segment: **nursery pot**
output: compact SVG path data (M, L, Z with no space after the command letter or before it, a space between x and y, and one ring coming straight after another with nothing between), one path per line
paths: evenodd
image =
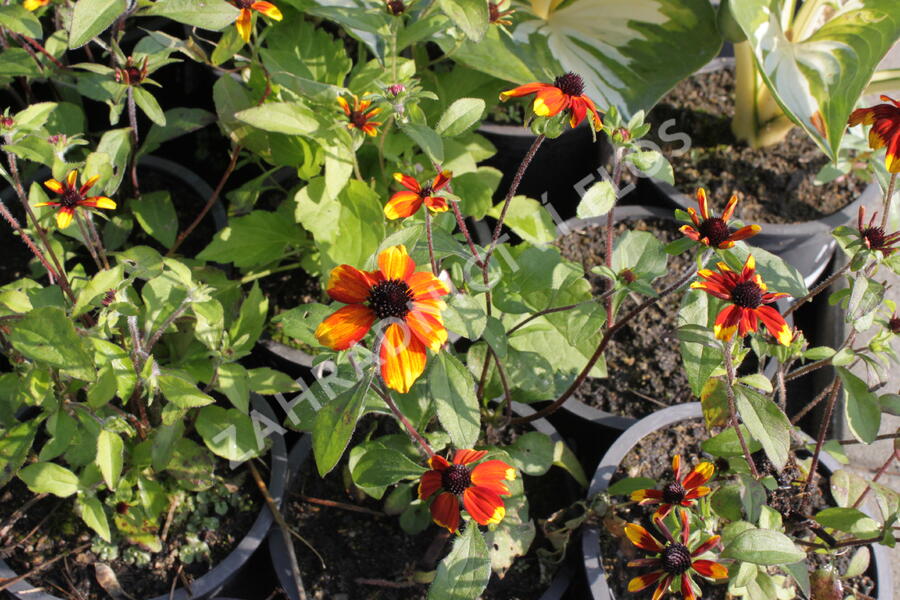
M261 510L247 534L225 558L208 572L191 583L191 593L179 586L172 595L166 593L152 600L205 600L213 597L230 583L260 545L267 534L274 520L269 508L260 500ZM284 495L288 461L284 439L279 436L274 436L270 455L270 477L267 485L272 498L280 504ZM33 587L26 579L10 586L7 590L18 600L62 600L57 597ZM274 412L261 396L252 395L252 407L273 422L276 418ZM4 560L0 560L0 579L13 578L17 576Z
M624 433L605 454L592 479L588 494L589 498L605 491L609 486L611 478L624 458L639 441L652 432L685 420L702 418L702 409L699 401L670 407L659 411L642 419ZM607 583L604 569L599 551L600 545L598 529L594 526L585 526L582 535L582 545L587 582L594 600L617 600ZM893 596L893 586L890 557L883 546L875 544L871 546L872 562L875 568L877 585L877 600L891 600ZM819 462L826 471L833 472L841 467L828 453L821 453Z
M280 587L284 590L290 600L299 600L300 597L292 577L290 564L284 542L284 537L279 527L275 525L269 533L268 542L269 550ZM288 459L291 469L286 488L289 493L299 484L299 467L309 458L311 446L311 437L305 434L291 451ZM574 569L567 563L563 563L539 600L561 600L570 585ZM530 422L534 429L549 436L554 443L563 440L555 428L544 418ZM513 412L518 416L525 416L535 413L533 409L520 403L512 402Z

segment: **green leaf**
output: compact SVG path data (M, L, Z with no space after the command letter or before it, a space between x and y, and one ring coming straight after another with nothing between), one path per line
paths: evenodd
M245 216L229 219L229 225L217 233L211 242L197 257L202 260L234 264L238 268L245 269L267 265L283 257L286 250L291 244L296 244L304 237L298 227L281 213L259 210Z
M19 478L35 493L49 493L64 498L77 493L79 481L77 475L68 469L57 464L49 462L37 462L24 467L18 474Z
M162 109L153 94L141 87L131 87L134 100L137 105L152 122L160 126L166 126L166 118Z
M787 536L777 531L762 529L749 529L737 535L731 543L727 544L721 555L724 558L730 558L766 566L797 562L803 560L806 556L805 552L799 550Z
M140 198L133 199L130 203L131 209L137 220L146 233L168 248L174 243L178 230L178 218L169 193L165 190L143 194Z
M0 487L4 487L16 474L27 458L39 426L41 422L39 419L33 419L16 425L4 431L0 439Z
M560 440L555 443L554 447L553 464L565 470L584 488L588 488L589 484L588 480L578 459L574 453L564 441Z
M199 390L194 383L177 375L167 374L158 376L159 387L166 399L179 408L186 409L206 406L215 402L213 398Z
M549 244L557 238L556 225L552 217L545 207L539 201L520 195L511 200L505 224L511 228L515 233L531 244L538 245ZM497 203L487 215L499 218L503 203Z
M787 463L790 445L790 437L791 425L789 420L773 401L748 388L737 386L735 389L737 409L743 422L747 427L753 437L759 441L770 460L779 473Z
M447 352L441 352L433 362L428 376L429 390L436 407L438 418L449 435L454 446L461 448L472 448L480 435L480 413L478 401L475 394L475 384L470 373L460 361Z
M448 299L447 306L442 315L447 329L471 340L477 340L482 334L487 322L487 316L484 310L484 297L459 293L452 296Z
M440 8L463 33L474 43L480 42L490 26L490 22L487 4L478 0L439 0Z
M617 200L616 193L609 181L604 180L595 183L585 192L580 201L577 208L576 214L578 218L583 219L598 217L605 215L612 209Z
M311 303L301 305L279 314L272 318L272 323L279 325L285 335L313 347L318 346L320 342L315 338L314 333L320 323L328 316L334 312L334 307L318 303Z
M626 161L630 162L640 170L640 176L651 177L664 181L674 186L674 174L672 166L665 157L659 151L640 151L626 154L624 158Z
M432 162L441 163L444 161L444 152L443 143L440 136L433 130L426 125L410 122L408 123L399 124L401 130L415 143L419 146Z
M194 108L179 107L165 111L165 125L161 126L154 123L145 136L138 152L138 156L152 153L160 147L165 142L200 129L216 121L216 116L205 110Z
M268 311L268 299L264 297L258 283L255 282L250 292L242 304L238 320L234 323L229 331L229 336L231 344L232 359L240 358L250 353L261 335Z
M407 478L419 477L427 469L413 462L402 453L394 449L374 447L365 451L361 458L357 461L352 470L352 476L355 483L360 486L367 487L379 487L391 485Z
M851 578L861 575L867 570L870 563L870 552L868 547L863 546L857 550L851 558L849 563L845 571L842 575L843 578Z
M876 395L868 390L868 385L863 381L842 367L838 367L837 371L844 385L844 414L851 432L857 440L867 444L874 442L877 437L881 421L881 410Z
M97 450L95 461L109 490L115 490L122 472L124 456L124 443L119 435L104 429L100 431L97 440Z
M282 134L307 136L316 132L319 127L319 123L314 112L302 104L285 102L268 102L256 107L246 109L235 114L236 118L248 124L263 130Z
M86 525L98 534L104 541L111 542L111 533L109 523L101 501L95 496L76 497L76 510Z
M184 433L185 426L183 421L180 420L170 425L163 424L156 428L151 447L151 464L155 472L160 472L166 469L171 461L176 450L177 443L181 440Z
M470 522L463 533L457 537L450 552L440 563L435 578L428 591L427 600L471 600L478 597L486 587L491 573L491 560L483 537L475 522Z
M71 321L62 309L48 306L32 310L21 319L10 323L10 332L7 337L12 346L25 357L52 367L60 369L79 379L90 381L95 378L94 364L91 356L86 350L82 339L76 331Z
M729 428L708 439L701 442L701 448L706 452L714 456L723 458L741 456L743 453L740 443L733 428ZM740 428L751 453L760 450L762 447L760 443L750 435L749 431L745 425L741 425Z
M694 395L699 396L704 386L714 371L723 364L721 345L713 339L706 341L697 341L684 339L681 334L686 328L695 325L705 326L710 330L718 311L715 303L710 301L710 295L700 290L689 290L684 295L678 319L681 353L686 375Z
M541 476L548 471L553 462L554 454L554 442L545 434L534 430L521 435L510 445L504 448L511 460L513 466L526 475L535 476Z
M609 486L607 493L611 496L623 495L628 496L635 491L643 489L654 489L657 484L655 479L644 477L626 477Z
M174 477L182 488L189 491L203 491L212 487L215 482L214 474L215 460L212 454L205 448L186 438L179 438L176 443L172 456L166 467L166 471Z
M839 507L848 507L855 503L856 501L868 486L868 482L857 474L843 469L839 469L832 474L829 482L832 495Z
M341 393L318 411L312 433L312 446L319 474L323 477L331 471L340 459L354 431L365 406L365 399L374 377L375 369L371 368L366 376L349 389Z
M21 5L16 4L14 5L7 5L0 7L0 25L8 29L13 32L37 39L41 39L43 36L41 24L37 17L31 12L22 7ZM18 114L16 120L16 125L19 126Z
M298 383L291 377L284 373L268 368L257 368L247 371L249 387L252 391L262 395L272 395L278 393L284 393L298 391L301 389Z
M126 10L126 0L79 0L73 7L68 45L72 49L79 48L104 31Z
M859 510L854 508L831 507L818 512L814 517L817 522L826 527L852 534L861 539L871 538L880 532L880 527L878 523Z
M439 120L435 129L437 133L445 137L455 137L467 131L479 122L485 110L485 101L479 98L459 98L448 107Z
M148 16L163 16L182 23L204 29L219 31L234 23L239 15L238 9L223 0L158 0L140 14Z
M197 431L202 438L205 444L214 454L233 462L243 462L261 455L266 448L264 441L257 436L257 432L253 422L249 416L236 409L227 409L217 406L206 406L200 410L195 425Z

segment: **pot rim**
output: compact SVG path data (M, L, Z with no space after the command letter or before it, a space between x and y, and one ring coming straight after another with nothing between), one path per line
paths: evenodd
M640 420L615 441L601 460L592 478L588 493L589 498L607 489L612 476L627 453L651 432L681 421L703 417L700 402L692 402L669 407L656 412ZM599 529L595 526L586 525L582 534L582 548L588 585L595 600L616 600L608 586L600 554L596 549L599 548ZM879 544L871 544L872 560L875 565L878 589L878 600L891 600L893 596L893 579L890 558L885 547ZM840 469L841 465L827 453L821 453L820 462L830 473Z
M274 519L267 505L261 503L260 511L248 532L227 556L206 573L193 582L190 595L183 587L177 588L172 596L168 593L155 597L150 600L198 600L212 597L223 588L244 565L261 544L268 533ZM271 462L271 473L268 484L270 494L275 501L280 504L285 492L288 460L284 438L278 435L273 437L273 444L269 454ZM6 589L13 597L22 600L62 600L54 595L39 591L26 580L22 580ZM265 417L274 422L276 418L274 411L261 396L253 394L251 398L253 409L262 413ZM18 576L4 560L0 559L0 578L9 578Z

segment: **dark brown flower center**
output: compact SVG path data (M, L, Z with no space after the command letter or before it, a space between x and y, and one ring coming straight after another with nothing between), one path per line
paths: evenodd
M667 504L679 504L684 500L686 493L685 488L678 482L671 482L663 489L663 502Z
M892 333L896 334L900 333L900 317L892 316L888 323L889 328Z
M368 122L368 118L364 112L355 110L351 112L350 117L350 121L358 128L363 128Z
M422 197L426 197L431 196L434 192L434 190L432 186L428 185L423 188L420 192L420 196Z
M233 0L236 6L241 9L251 9L252 5L257 1L255 0Z
M556 77L554 82L554 86L560 89L566 95L575 97L583 95L584 85L582 78L578 75L572 72L568 72L563 75Z
M381 282L375 285L371 290L368 297L368 304L378 319L393 318L403 318L409 311L409 304L413 298L412 292L407 284L400 280L394 279Z
M661 559L663 569L668 573L675 575L681 574L688 570L691 566L692 560L690 552L687 547L679 543L673 543L664 549Z
M863 238L867 246L871 249L880 249L884 247L885 243L885 230L881 227L875 226L873 227L868 227L861 232Z
M387 8L389 12L393 15L397 16L402 14L406 11L406 6L402 0L387 0Z
M754 282L750 281L746 281L737 284L731 291L732 301L737 305L746 308L757 308L762 302L763 293L759 286Z
M717 217L713 217L704 220L698 228L702 238L708 238L710 246L717 247L728 239L732 232L724 220Z
M62 194L59 200L63 207L70 208L77 206L78 202L82 200L82 196L77 189L71 188L66 185Z
M442 472L442 487L449 492L453 494L460 494L471 485L471 480L469 468L463 465L452 464L451 466Z

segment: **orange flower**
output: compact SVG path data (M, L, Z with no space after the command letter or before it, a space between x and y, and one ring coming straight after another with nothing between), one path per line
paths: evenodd
M710 216L705 188L698 188L696 195L702 221L698 217L696 212L692 207L687 210L695 226L685 225L679 229L689 238L712 248L727 249L733 247L735 242L746 239L755 235L762 229L759 225L749 225L732 232L727 223L733 215L738 199L736 195L732 195L723 213L721 218Z
M488 460L472 468L468 466L484 457L488 451L464 450L457 450L451 464L441 456L435 455L429 459L430 470L422 475L418 490L419 499L426 500L441 489L445 490L432 501L430 509L435 523L446 528L452 533L457 531L460 519L459 508L459 497L462 496L462 503L469 515L480 525L498 524L505 516L505 509L501 495L509 495L510 491L504 481L516 479L516 470L505 462L498 460Z
M537 82L528 84L509 90L500 93L500 100L504 101L511 97L515 97L536 94L533 106L533 111L537 116L552 117L564 111L569 111L571 127L576 127L583 121L588 111L592 114L591 124L595 131L599 130L602 126L602 120L592 100L583 94L584 84L580 75L569 72L556 78L553 85Z
M423 203L433 212L446 212L449 207L445 198L431 195L448 185L453 173L440 171L431 184L422 188L415 178L399 173L394 173L393 178L402 184L407 190L396 192L384 207L384 212L388 219L406 218L416 213Z
M629 561L627 567L653 567L654 570L634 578L628 584L628 592L637 592L645 589L658 582L651 600L660 600L674 579L680 578L680 590L684 600L696 600L691 571L708 578L719 580L729 577L727 567L715 561L696 558L720 543L720 536L712 536L691 552L688 547L690 532L687 511L681 511L681 540L677 542L661 519L654 518L654 523L666 538L667 544L662 544L642 526L632 523L625 524L625 534L634 545L649 552L659 554L657 558L640 559Z
M274 5L269 2L260 0L256 1L250 0L234 0L233 4L240 9L240 13L235 23L236 27L244 42L249 43L252 29L252 11L256 11L276 21L281 21L283 16L280 10Z
M379 270L368 272L359 270L349 265L340 265L332 270L326 291L333 299L347 304L324 320L314 333L320 343L334 350L344 350L360 341L377 321L388 320L380 345L381 372L383 381L390 388L405 394L424 370L426 363L426 347L437 353L447 340L447 334L440 312L444 305L440 297L449 293L449 288L429 271L415 272L416 266L402 244L382 251L378 257Z
M337 96L337 101L347 116L349 121L346 125L348 129L358 129L370 136L374 136L378 133L376 128L382 123L369 120L380 112L380 108L369 108L371 101L367 100L360 101L355 95L352 95L354 103L352 110L347 101L341 96Z
M769 293L759 274L755 273L755 258L749 255L740 274L734 272L723 262L717 263L719 274L707 269L700 270L697 274L706 281L691 283L692 288L701 289L712 295L732 303L719 313L715 320L714 331L716 338L723 340L731 340L736 330L741 338L751 331L757 331L759 319L776 340L783 345L790 345L793 336L783 317L776 309L766 305L788 294L780 293Z
M674 481L665 486L664 490L644 489L633 491L630 499L642 505L661 503L661 505L654 515L654 518L664 519L671 511L674 505L688 507L693 504L693 500L705 496L710 493L710 488L703 485L710 480L715 468L711 462L701 462L682 478L682 465L680 455L674 455L672 462L673 477Z
M23 5L24 8L29 11L34 11L40 8L49 4L49 0L24 0Z
M869 142L871 148L877 150L883 147L887 147L885 163L887 170L892 173L900 173L900 102L882 94L880 98L885 102L872 107L856 109L851 114L848 122L851 127L859 124L870 125Z
M55 218L59 229L65 229L71 224L76 207L115 209L117 204L110 198L103 196L96 196L85 198L87 191L95 184L99 177L96 175L88 179L80 188L76 188L78 176L77 170L72 170L67 175L65 183L52 179L43 182L46 187L61 196L60 200L37 203L34 207L49 206L59 207Z

